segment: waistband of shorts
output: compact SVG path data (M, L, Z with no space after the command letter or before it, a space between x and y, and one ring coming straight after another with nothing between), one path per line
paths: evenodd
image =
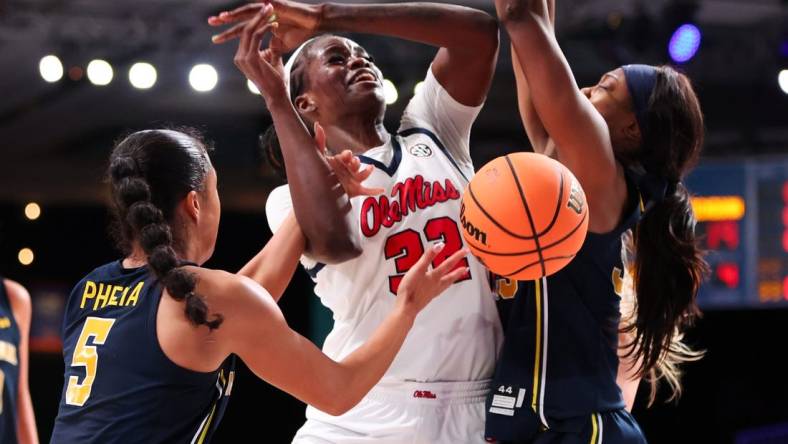
M404 381L388 381L379 383L367 394L366 398L384 402L402 402L467 404L484 402L489 391L491 380L450 382L426 382Z

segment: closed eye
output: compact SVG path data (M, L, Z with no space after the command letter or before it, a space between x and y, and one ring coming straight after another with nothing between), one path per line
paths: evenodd
M615 80L611 75L607 74L605 74L599 81L597 85L597 87L598 87L607 91L614 89L615 85Z

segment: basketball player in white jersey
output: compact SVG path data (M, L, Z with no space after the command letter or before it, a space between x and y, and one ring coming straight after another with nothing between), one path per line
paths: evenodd
M274 121L279 145L289 184L272 191L266 209L272 230L276 231L292 208L309 244L302 262L316 282L315 291L322 303L332 310L335 324L322 349L328 356L339 360L363 343L394 305L396 290L403 275L434 241L447 245L433 265L439 264L447 255L463 247L460 219L461 193L474 171L469 153L470 128L484 101L493 72L498 50L497 23L484 12L452 5L425 4L347 5L334 4L310 5L276 0L267 5L250 5L208 19L212 25L243 22L213 39L216 43L240 36L236 65L260 88ZM483 439L484 400L502 336L486 270L478 261L468 257L469 274L420 314L400 352L385 377L359 405L337 418L309 406L306 423L295 436L295 443L481 443ZM350 39L318 33L337 30L394 36L440 47L420 88L406 108L396 133L390 134L382 125L385 109L381 73L365 50ZM326 136L329 151L351 150L361 162L375 167L365 186L384 189L380 196L360 196L349 200L318 184L331 170L310 147L314 144L307 130L318 121L326 131L316 130L318 138ZM256 47L267 30L275 30L271 46L260 52ZM282 70L279 50L291 49L304 41Z

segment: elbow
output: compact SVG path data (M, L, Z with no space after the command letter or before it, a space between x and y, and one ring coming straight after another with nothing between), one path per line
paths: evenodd
M346 413L356 405L360 399L354 402L350 402L342 399L336 399L331 401L327 402L325 408L320 408L320 410L332 416L340 416Z
M471 8L462 8L465 15L463 18L463 38L457 42L458 47L453 49L472 52L476 56L487 55L494 56L497 54L499 45L499 24L495 17L484 11Z
M492 57L496 56L498 52L500 39L498 21L493 17L488 14L483 12L480 21L480 29L482 29L483 38L480 45L483 50Z
M321 407L315 406L320 410L332 416L340 416L346 413L357 405L361 401L362 397L349 397L343 386L342 388L337 387L338 389L331 394L329 398L324 400Z
M495 1L498 20L504 28L508 28L510 25L519 24L532 20L535 16L529 7L528 2L521 0L497 0Z
M322 236L319 242L310 243L310 248L309 250L310 256L322 263L327 264L335 264L342 263L360 256L363 251L358 240L349 235L341 236L330 235Z
M328 264L345 262L359 257L363 251L358 241L351 238L347 238L343 239L335 239L327 243L326 256L324 263Z

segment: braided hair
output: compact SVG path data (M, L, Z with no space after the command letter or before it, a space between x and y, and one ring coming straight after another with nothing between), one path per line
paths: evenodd
M196 276L184 269L176 251L184 242L172 228L173 217L178 204L190 191L203 191L206 175L212 167L208 154L208 148L197 133L187 129L191 134L172 130L146 130L130 134L115 145L111 155L108 176L112 191L115 241L125 254L130 254L132 243L137 241L147 257L147 265L172 298L178 301L185 301L185 314L194 325L205 325L211 330L219 327L223 316L216 314L209 320L207 306L203 298L195 293Z

